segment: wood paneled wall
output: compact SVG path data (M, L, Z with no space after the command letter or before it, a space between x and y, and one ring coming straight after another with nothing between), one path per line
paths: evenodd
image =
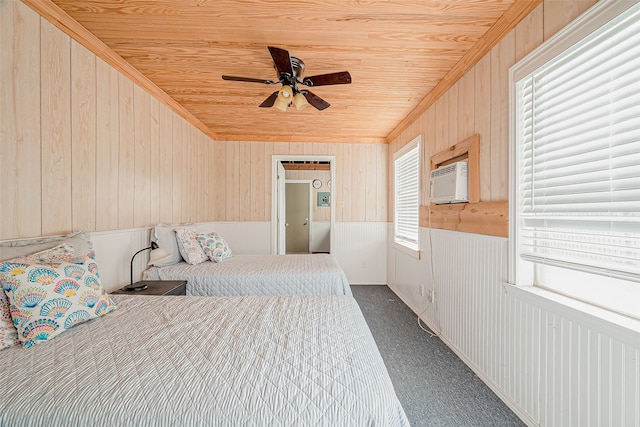
M19 1L0 1L0 88L0 159L0 239L62 234L75 230L96 231L146 227L160 222L271 221L271 193L272 155L336 155L336 221L387 221L387 146L378 144L323 143L215 142L185 120Z
M391 222L393 215L393 154L418 135L422 135L423 146L422 155L421 204L426 206L429 186L429 157L477 133L480 137L480 197L483 202L508 200L509 122L508 100L509 68L591 6L597 0L545 0L510 32L486 55L424 113L389 144L389 217Z

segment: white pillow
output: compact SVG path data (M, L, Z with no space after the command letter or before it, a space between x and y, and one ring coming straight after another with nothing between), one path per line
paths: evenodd
M182 224L159 224L154 227L151 240L157 244L161 248L172 256L158 261L154 265L158 267L162 267L172 265L183 261L178 245L176 235L174 229Z
M81 261L85 254L91 253L93 249L89 234L84 232L75 232L64 236L45 237L41 238L33 239L15 240L0 242L0 260L6 260L28 255L48 249L50 249L56 246L67 243L73 247L75 254Z

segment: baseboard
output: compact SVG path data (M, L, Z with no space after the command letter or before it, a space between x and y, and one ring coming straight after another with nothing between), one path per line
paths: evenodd
M372 285L381 286L385 286L388 284L385 282L373 282L370 281L366 282L350 282L350 285L356 285L354 286L365 285Z

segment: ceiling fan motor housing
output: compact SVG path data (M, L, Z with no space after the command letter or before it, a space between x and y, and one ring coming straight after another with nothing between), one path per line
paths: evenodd
M294 57L290 57L291 61L291 64L294 76L297 79L301 79L303 73L305 68L305 65L303 61L298 58Z
M297 93L298 90L296 84L301 80L305 67L304 62L298 58L294 57L290 57L291 66L293 73L293 77L287 73L281 73L279 76L279 82L285 85L291 86ZM277 65L274 63L274 67L278 73Z

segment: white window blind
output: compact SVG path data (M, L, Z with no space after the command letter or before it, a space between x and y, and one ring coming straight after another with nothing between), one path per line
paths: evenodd
M636 5L516 82L516 142L519 148L518 171L518 251L523 260L640 282L640 5Z
M414 249L418 249L419 245L419 220L420 178L419 174L420 156L420 149L419 138L417 138L408 145L408 149L404 151L394 160L395 194L395 241L399 243L404 244Z

